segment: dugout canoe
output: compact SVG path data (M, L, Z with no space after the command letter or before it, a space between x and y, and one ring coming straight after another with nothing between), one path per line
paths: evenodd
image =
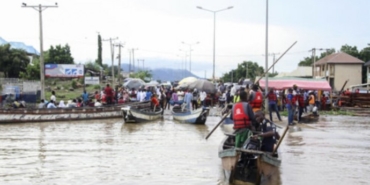
M222 162L222 167L224 174L224 181L231 184L244 185L258 185L262 184L275 185L281 184L279 168L281 161L279 158L274 156L270 153L266 153L261 151L247 145L241 148L236 148L234 145L235 135L231 134L226 134L228 135L224 138L219 147L219 156Z
M150 104L145 104L147 105L133 106L128 106L121 108L123 119L126 123L131 123L144 122L153 121L163 117L163 109L161 108L155 108L155 109L150 106Z
M122 116L121 109L122 106L105 106L103 107L92 107L70 108L62 108L48 109L44 108L40 109L35 108L31 109L29 108L7 109L0 109L0 123L19 123L42 122L67 121L76 120L102 119L113 118L118 118Z
M181 122L195 124L205 124L206 121L209 113L209 108L199 108L195 110L190 111L186 110L181 110L183 109L179 106L175 106L172 110L173 119Z

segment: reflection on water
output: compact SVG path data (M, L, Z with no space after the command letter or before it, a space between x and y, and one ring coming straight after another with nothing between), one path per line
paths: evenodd
M230 132L226 127L216 130L208 140L203 139L219 121L220 117L209 117L205 125L192 125L175 122L167 115L164 119L149 123L129 124L123 124L121 119L97 120L74 122L12 124L0 125L0 184L9 184L13 183L24 184L166 184L219 184L222 180L221 162L218 156L218 146L223 137L223 131ZM326 117L324 122L302 126L302 130L291 130L287 135L281 147L282 164L281 173L283 184L365 184L370 181L368 164L370 159L369 154L370 129L366 119L362 120L352 117Z

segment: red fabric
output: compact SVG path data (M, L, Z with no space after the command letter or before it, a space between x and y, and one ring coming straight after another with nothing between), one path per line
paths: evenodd
M245 115L246 110L244 110L244 108L243 103L236 103L234 106L233 118L234 122L234 129L245 128L245 127L249 127L251 123L249 116L246 113Z
M113 89L110 87L106 87L104 91L104 93L107 95L105 96L112 97L113 95Z
M271 101L277 101L277 97L275 93L271 92L273 93L270 92L268 95L268 99Z
M154 107L155 106L159 106L159 103L157 98L153 97L152 96L151 101Z
M123 99L119 99L118 102L118 104L123 104L125 101Z
M331 91L331 88L329 84L326 80L322 80L304 79L295 78L289 79L291 78L283 79L285 78L279 79L277 79L269 78L268 82L268 86L269 88L273 88L277 90L280 90L290 88L294 86L292 85L297 85L299 89L310 90L318 90ZM266 80L262 79L258 82L261 87L261 88L265 88L265 81Z
M304 107L305 105L303 96L299 94L298 94L294 96L293 97L292 102L294 102L298 101L299 108L300 107Z
M254 99L250 102L250 104L253 109L256 108L261 108L262 106L263 99L262 97L262 93L258 91L256 93L255 91L255 95Z

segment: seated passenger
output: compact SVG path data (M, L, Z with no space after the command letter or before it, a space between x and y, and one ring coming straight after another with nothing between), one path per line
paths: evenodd
M38 105L39 110L40 109L45 108L45 103L44 99L41 99L40 103Z
M101 107L102 105L101 100L99 99L95 101L97 102L94 103L94 107Z
M47 106L48 109L53 108L57 108L55 105L53 100L50 100L50 101Z

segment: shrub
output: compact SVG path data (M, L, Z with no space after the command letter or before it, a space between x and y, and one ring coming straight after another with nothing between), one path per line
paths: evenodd
M71 84L72 88L77 88L77 81L74 79L73 79Z
M93 88L95 90L100 90L100 85L94 85Z

